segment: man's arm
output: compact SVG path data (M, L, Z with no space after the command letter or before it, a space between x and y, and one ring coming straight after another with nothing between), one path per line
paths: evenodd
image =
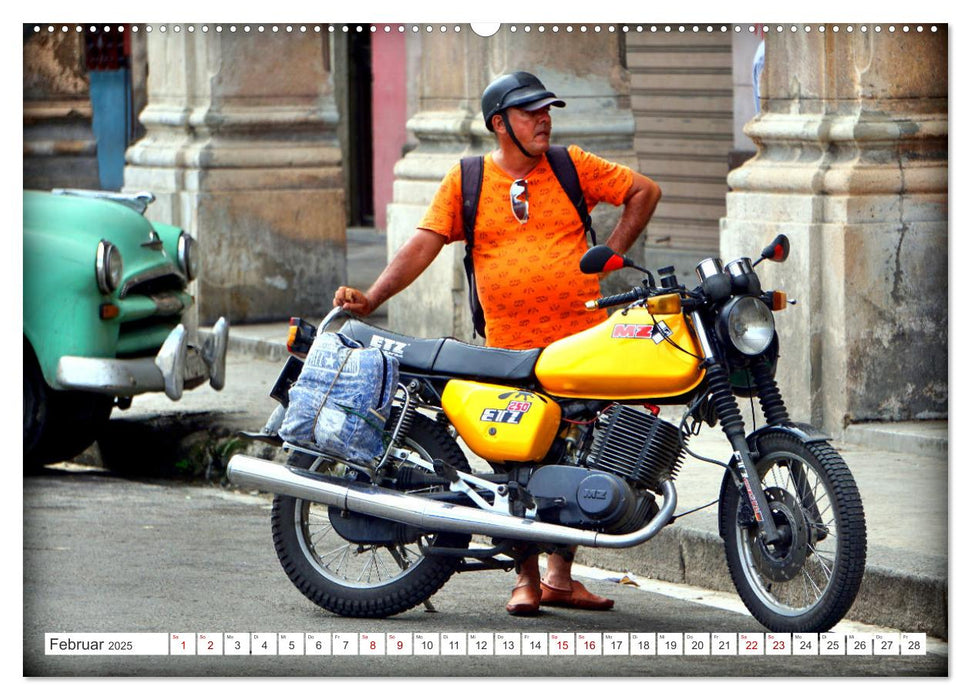
M350 287L342 286L335 292L334 305L362 316L367 316L388 299L409 286L432 262L446 243L445 237L427 229L417 229L414 235L403 245L366 293Z
M624 209L617 225L606 241L606 245L617 252L623 254L630 248L644 229L654 212L661 197L661 191L656 182L641 174L633 171L633 181L624 199Z

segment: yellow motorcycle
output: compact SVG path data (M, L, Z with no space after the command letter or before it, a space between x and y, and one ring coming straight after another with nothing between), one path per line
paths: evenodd
M282 404L259 437L281 445L290 453L286 465L243 455L233 456L227 472L232 483L276 494L271 515L273 540L282 566L296 587L314 603L343 616L388 617L424 603L456 572L511 568L525 555L575 546L625 548L647 542L676 517L676 479L691 437L704 425L720 425L731 448L718 498L719 527L733 584L755 619L775 632L823 632L838 622L852 605L864 574L867 529L855 479L826 435L809 425L791 421L774 377L779 344L772 315L793 303L782 291L764 291L754 268L764 260L785 261L790 243L779 235L754 264L744 257L724 265L716 258L705 259L695 268L701 284L690 290L666 267L657 286L651 273L602 245L590 249L580 263L588 275L629 266L646 274L643 284L628 292L587 302L589 308L621 307L600 324L541 349L517 351L469 345L453 338L423 339L387 332L336 309L320 324L323 330L343 319L338 335L347 345L374 348L397 360L399 372L379 456L366 461L350 459L338 449L282 442L277 431L317 328L294 318L288 343L291 355L272 393ZM759 399L765 425L747 434L737 397ZM660 404L685 406L680 426L658 417ZM478 458L475 472L457 438Z

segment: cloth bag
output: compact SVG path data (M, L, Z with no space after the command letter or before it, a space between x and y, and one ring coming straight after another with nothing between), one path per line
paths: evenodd
M374 348L365 348L336 333L320 333L315 338L298 379L289 389L289 403L278 435L287 442L316 448L323 452L339 455L351 461L367 463L384 453L385 446L383 435L398 381L398 360Z

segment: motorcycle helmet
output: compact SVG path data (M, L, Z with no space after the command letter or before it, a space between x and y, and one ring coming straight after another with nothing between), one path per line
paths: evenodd
M494 131L491 121L494 115L501 113L505 119L505 110L510 107L516 107L530 111L550 105L564 108L565 102L549 91L537 77L525 71L518 71L499 76L486 87L481 98L482 112L486 127L490 132Z

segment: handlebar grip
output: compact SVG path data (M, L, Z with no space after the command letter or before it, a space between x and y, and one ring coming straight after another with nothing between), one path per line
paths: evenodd
M606 307L632 303L646 297L648 293L647 289L635 288L630 291L593 300L586 302L585 305L588 310L592 310L601 309Z

